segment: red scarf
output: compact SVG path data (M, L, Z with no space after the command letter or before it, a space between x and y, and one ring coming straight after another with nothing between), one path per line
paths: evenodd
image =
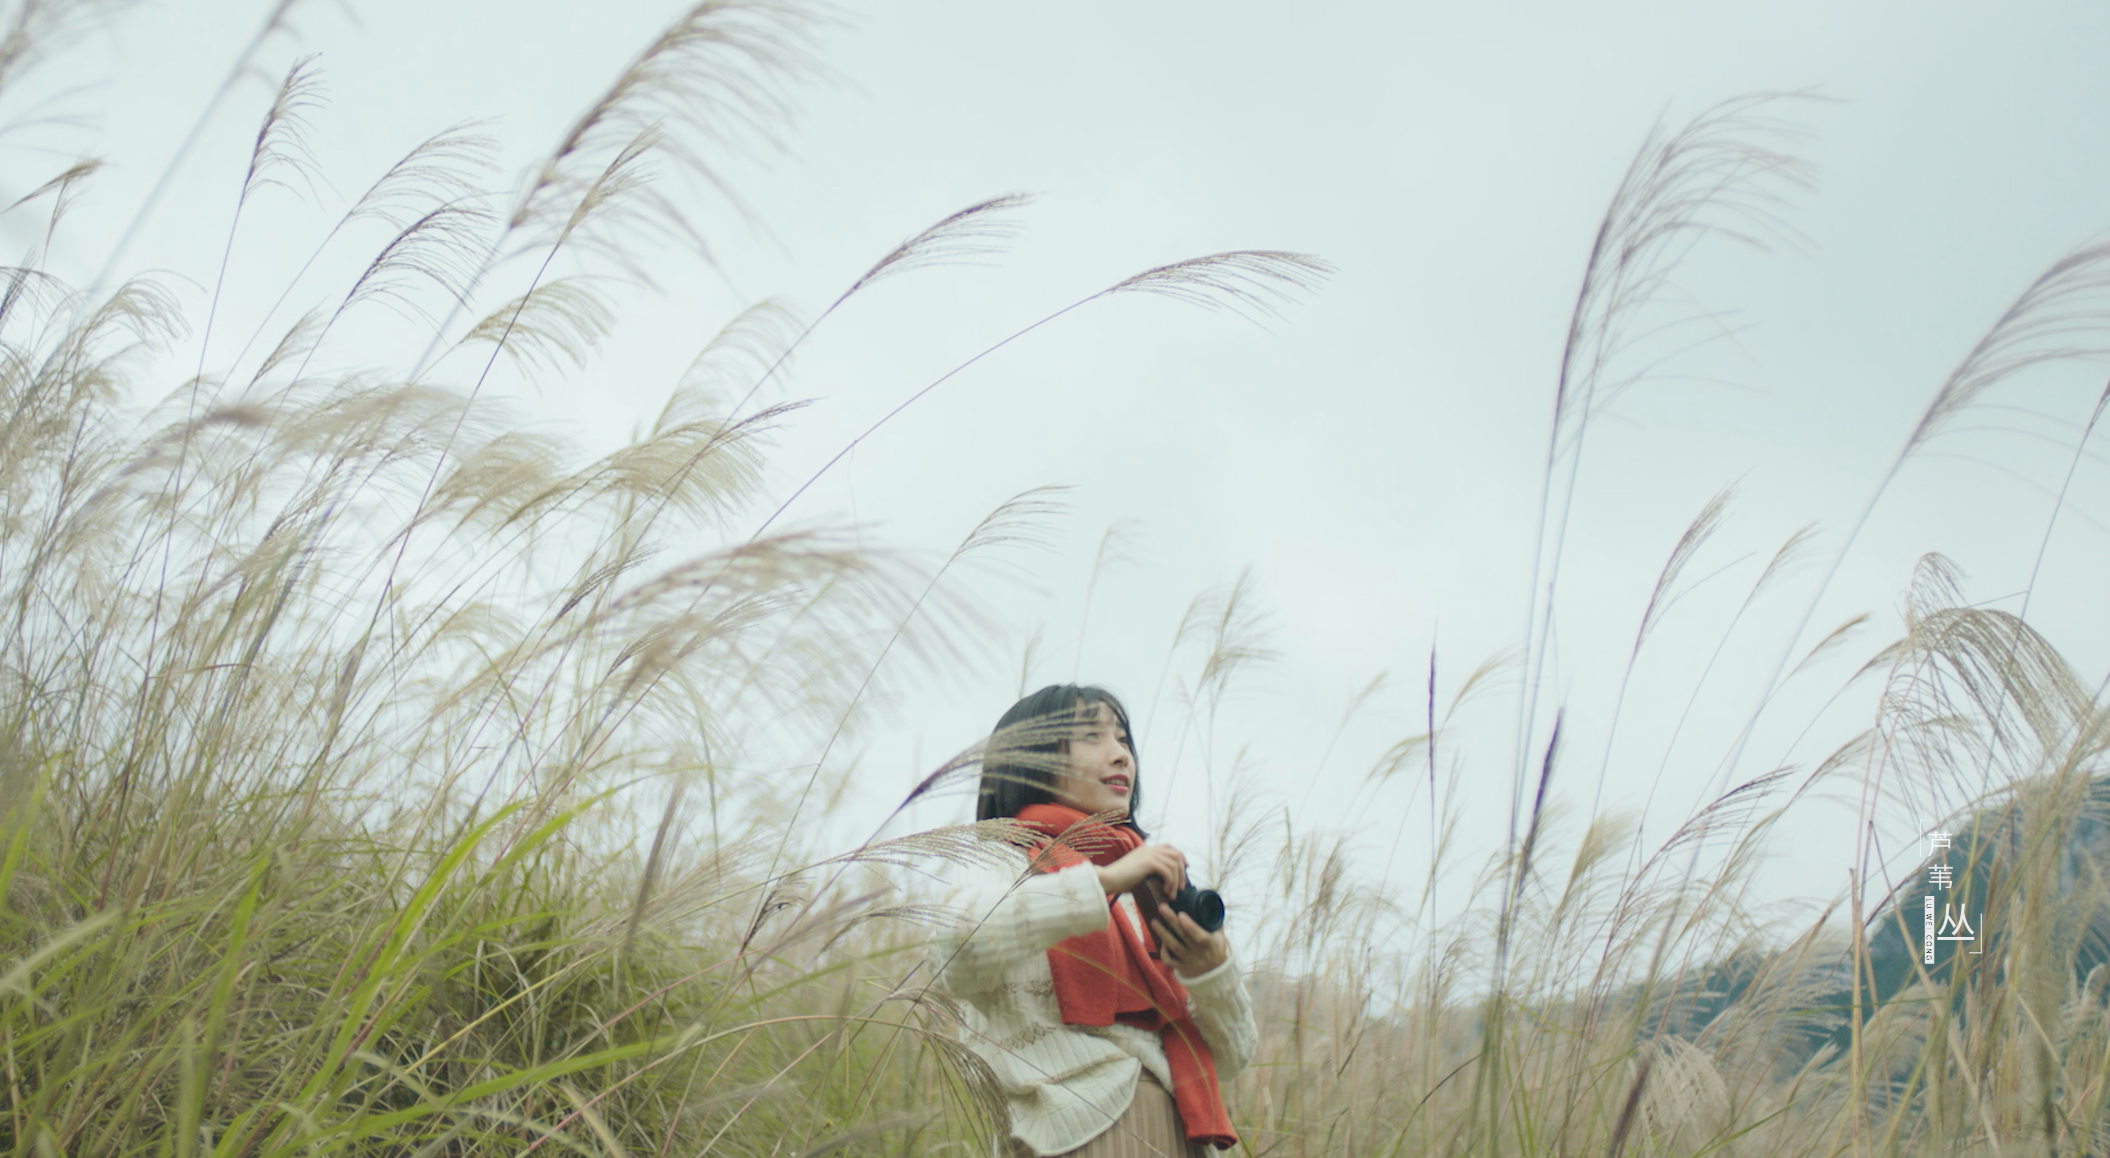
M1227 1149L1237 1142L1222 1100L1211 1051L1187 1011L1188 995L1169 968L1151 956L1150 948L1131 921L1111 913L1117 898L1109 898L1109 920L1106 929L1060 941L1047 952L1062 1023L1070 1025L1106 1026L1118 1022L1159 1034L1172 1078L1172 1092L1188 1140ZM1016 819L1051 840L1032 861L1035 871L1051 872L1084 862L1107 866L1141 845L1141 837L1131 828L1089 823L1088 815L1059 804L1032 804L1021 810Z

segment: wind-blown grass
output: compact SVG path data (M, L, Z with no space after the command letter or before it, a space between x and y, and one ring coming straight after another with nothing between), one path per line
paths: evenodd
M922 906L901 870L987 857L1004 824L964 825L827 850L802 835L841 787L832 757L900 667L955 656L976 614L946 583L959 560L1035 539L1058 499L1037 489L1003 504L934 566L789 521L805 483L765 495L770 434L799 407L756 402L839 308L899 276L993 253L1029 202L1003 194L955 211L886 252L811 320L774 301L738 313L704 346L642 435L597 459L515 428L490 386L510 373L561 383L612 330L608 285L651 275L650 250L711 259L699 213L742 211L723 161L775 138L826 12L794 4L709 0L680 13L506 195L486 189L489 143L475 126L434 134L371 183L246 334L220 312L251 197L313 179L304 134L316 78L296 65L263 111L202 317L149 279L71 287L33 258L0 273L0 403L0 1144L13 1154L916 1154L984 1152L996 1122L990 1085L916 966ZM1358 875L1358 835L1295 832L1255 799L1225 737L1228 689L1275 655L1249 576L1189 607L1143 719L1153 752L1197 753L1211 816L1208 876L1239 899L1238 946L1262 1014L1263 1051L1231 1093L1246 1154L1531 1154L2097 1153L2110 1138L2110 1020L2101 947L2110 912L2096 845L2106 719L2095 688L2018 614L1973 607L1937 557L1913 575L1900 637L1860 669L1869 727L1804 766L1745 767L1751 727L1720 740L1703 805L1653 848L1626 817L1570 813L1579 762L1537 694L1587 425L1707 321L1674 294L1677 263L1700 240L1789 241L1780 197L1810 181L1772 99L1747 98L1648 139L1613 199L1586 267L1555 391L1532 600L1519 661L1482 664L1443 701L1431 652L1424 727L1377 758L1370 780L1426 793L1427 839L1387 830L1383 875ZM1789 924L1752 892L1752 865L1790 807L1841 790L1857 797L1864 830L1899 813L1972 833L1958 881L1986 914L1986 954L1921 966L1897 943L1906 890L1858 886L1827 912ZM1898 462L2023 368L2102 356L2101 246L2076 250L2024 292L1939 390ZM1248 249L1155 266L1053 310L909 394L849 449L987 355L1092 303L1145 293L1265 320L1329 272L1309 255ZM1521 671L1508 840L1485 865L1459 866L1455 783L1479 766L1460 708ZM1725 518L1726 492L1681 536L1638 618L1629 671ZM0 91L85 14L87 7L23 4L0 40ZM64 164L6 212L38 215L44 252L96 165ZM1796 627L1753 717L1849 638ZM385 306L411 336L342 370L353 322ZM317 290L306 278L371 228L386 234L348 284ZM1800 532L1770 558L1734 617L1793 577L1810 541ZM903 807L971 779L984 753L970 748L923 778ZM1470 904L1438 913L1439 882L1470 871Z
M2093 1152L2110 1139L2103 1021L2110 892L2104 892L2102 686L2081 678L2021 614L1970 605L1950 563L1928 555L1911 578L1900 639L1875 653L1841 690L1870 704L1869 725L1814 762L1745 769L1754 726L1785 684L1843 646L1862 615L1811 643L1797 620L1750 722L1719 742L1712 797L1653 850L1636 845L1633 822L1616 815L1567 816L1575 756L1561 747L1561 713L1543 723L1537 697L1573 483L1589 419L1655 367L1664 295L1691 240L1713 234L1751 243L1777 234L1778 185L1806 183L1807 170L1776 147L1795 134L1760 116L1766 99L1732 101L1646 143L1612 202L1586 270L1558 386L1522 678L1509 836L1502 853L1480 868L1465 912L1441 923L1425 916L1457 820L1435 804L1439 776L1462 767L1458 733L1440 727L1432 655L1427 729L1383 754L1371 777L1428 776L1432 851L1421 905L1348 875L1341 846L1288 836L1272 874L1284 912L1263 941L1264 1051L1239 1084L1250 1149L1270 1154L1761 1154ZM1898 456L1902 462L1983 395L2028 368L2102 359L2094 246L2061 258L2004 313L1938 391ZM1859 810L1855 887L1823 912L1795 923L1753 890L1756 860L1791 811L1827 794L1844 794ZM1954 892L1933 884L1926 861L1882 889L1871 884L1876 828L1958 832ZM1724 497L1716 497L1677 542L1640 616L1628 671L1681 591L1681 574L1720 524ZM1923 963L1917 905L1924 894L1971 907L1982 952L1947 946ZM1728 629L1808 552L1808 532L1797 532L1766 564ZM1813 609L1861 525L1857 522L1807 596ZM1672 326L1708 315L1675 299Z
M609 333L608 278L645 273L639 246L699 242L699 194L731 198L718 162L779 130L790 83L809 71L815 11L790 4L710 0L679 15L534 167L504 213L484 186L486 142L471 128L432 136L372 183L315 251L351 244L378 223L388 234L347 288L316 292L303 265L270 313L315 302L279 331L234 335L220 312L250 202L270 186L311 180L304 116L319 92L308 64L295 65L262 116L204 316L189 324L152 280L75 291L33 264L8 269L0 305L0 851L1 1146L11 1153L314 1154L936 1152L983 1129L978 1088L954 1077L950 1032L909 976L918 908L867 890L864 865L973 852L980 837L934 834L831 854L797 836L804 799L726 772L789 755L819 803L836 789L829 751L894 667L949 653L966 609L933 570L822 528L754 524L769 434L796 406L749 406L815 326L768 302L738 315L703 349L642 436L594 460L513 427L486 387L503 365L561 378ZM1249 306L1307 284L1321 264L1293 255L1235 253L1118 284ZM973 256L1006 235L1010 195L950 215L888 252L834 304L904 272ZM383 306L411 323L399 355L361 343L358 374L335 371L347 322ZM959 556L1030 536L1048 501L1029 493L974 530ZM11 212L44 212L54 234L88 165L65 168ZM3 59L27 59L45 6L23 6ZM131 405L174 365L187 380L144 412Z

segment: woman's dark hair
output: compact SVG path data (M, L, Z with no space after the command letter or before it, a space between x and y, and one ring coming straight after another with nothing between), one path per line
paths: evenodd
M1129 816L1122 824L1145 836L1135 819L1140 806L1141 777L1128 715L1118 697L1098 686L1049 685L1019 700L998 719L982 764L976 818L982 820L1016 817L1028 804L1056 802L1050 783L1067 750L1068 735L1103 702L1110 708L1122 732L1129 735L1131 766L1135 771L1128 796Z

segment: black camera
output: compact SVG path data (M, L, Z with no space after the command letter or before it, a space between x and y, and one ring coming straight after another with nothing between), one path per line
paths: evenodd
M1164 894L1162 881L1156 876L1146 877L1135 893L1142 915L1147 923L1159 916L1158 910L1161 906L1187 916L1207 932L1214 933L1221 929L1225 920L1225 903L1215 890L1198 888L1190 881L1169 898Z

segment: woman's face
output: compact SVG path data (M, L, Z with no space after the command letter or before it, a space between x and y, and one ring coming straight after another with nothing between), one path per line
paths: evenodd
M1068 742L1067 768L1056 776L1051 788L1058 802L1087 814L1114 813L1125 818L1135 783L1135 763L1129 739L1110 706L1102 702L1090 705L1095 711Z

